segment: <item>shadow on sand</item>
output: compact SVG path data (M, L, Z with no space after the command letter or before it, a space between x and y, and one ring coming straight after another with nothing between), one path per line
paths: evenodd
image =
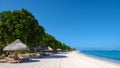
M68 52L57 52L59 53L55 53L58 54L68 54Z
M35 59L30 59L30 60L26 62L21 62L24 63L28 63L39 62L41 60Z
M40 59L55 59L53 58L57 59L62 58L66 58L68 57L64 55L54 54L55 55L43 56L40 58L34 59L30 59L30 60L26 62L21 62L24 63L29 63L40 62Z
M48 56L43 56L42 59L47 59L58 58L67 58L67 56L61 55L52 55Z

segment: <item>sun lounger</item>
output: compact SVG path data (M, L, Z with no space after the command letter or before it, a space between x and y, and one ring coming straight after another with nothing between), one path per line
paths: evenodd
M6 59L7 63L19 63L23 61L18 59L19 60L17 60L13 58L8 57L4 58Z
M11 60L7 61L7 63L19 63L23 61L21 60Z
M29 61L29 54L21 54L18 56L21 61L22 59L23 63L25 60L25 62Z
M1 58L0 63L6 63L8 61L6 59L2 59Z
M42 56L39 54L31 53L29 57L32 58L40 58Z
M19 56L19 59L26 62L27 61L29 61L29 57L23 56Z

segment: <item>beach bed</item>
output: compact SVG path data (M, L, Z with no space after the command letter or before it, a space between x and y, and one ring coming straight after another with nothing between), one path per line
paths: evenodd
M7 63L19 63L23 61L21 60L11 60L7 61Z
M2 59L1 58L0 63L6 63L8 61L6 59Z

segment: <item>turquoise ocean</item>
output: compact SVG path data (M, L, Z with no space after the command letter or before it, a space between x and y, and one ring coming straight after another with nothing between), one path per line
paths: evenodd
M120 63L120 50L113 50L109 51L101 50L80 50L80 52L89 56L96 57L96 58L110 61L118 63Z

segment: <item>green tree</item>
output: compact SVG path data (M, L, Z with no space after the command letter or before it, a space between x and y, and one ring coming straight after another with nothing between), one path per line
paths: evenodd
M53 36L45 32L44 28L40 25L38 23L37 19L35 19L35 17L31 14L33 13L31 13L25 9L20 9L22 10L6 11L0 12L0 50L2 53L2 50L4 47L12 42L17 39L20 39L21 41L29 46L31 46L37 43L41 45L50 46L54 49L57 50L55 49L60 48L65 50L67 50L65 49L70 50L70 47L65 44L62 43Z
M40 43L38 42L42 39L42 35L44 35L44 28L38 24L38 22L35 18L30 12L25 9L21 9L21 10L8 11L0 12L0 44L5 45L9 44L10 43L16 39L18 39L18 38L24 42L26 44L30 46L36 43Z

